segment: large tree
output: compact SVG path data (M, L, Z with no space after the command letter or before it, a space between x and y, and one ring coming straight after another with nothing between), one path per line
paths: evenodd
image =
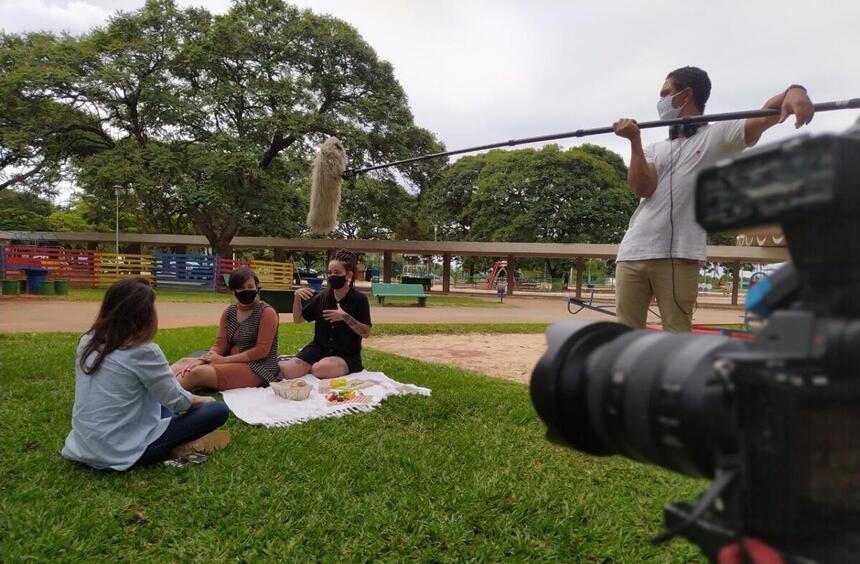
M484 241L611 243L620 241L637 201L626 183L626 168L620 156L602 147L588 144L562 151L557 145L549 145L539 150L527 149L508 151L499 150L460 159L442 171L436 180L421 195L424 213L446 239ZM544 261L548 270L556 276L570 266L566 263ZM474 261L466 260L470 272L474 267Z
M50 201L31 193L8 190L0 192L0 230L13 230L36 231L47 230L48 226L47 220L53 209Z
M64 206L54 206L50 200L28 191L5 190L0 192L0 230L23 231L94 231L107 230L100 226L91 224L86 218L80 201L70 201Z
M230 240L238 233L292 236L302 233L301 219L306 211L308 165L316 147L328 135L338 135L346 144L352 166L405 157L414 153L442 148L430 133L415 126L404 92L395 79L391 65L381 60L352 27L337 19L288 6L280 0L238 0L226 14L216 16L200 8L179 9L172 0L150 0L138 11L116 14L106 26L80 38L54 38L55 47L42 57L62 70L62 79L44 89L27 73L15 86L24 94L37 90L51 102L83 113L95 130L87 134L103 140L99 151L72 155L76 182L99 201L110 201L119 186L140 213L139 228L179 232L195 230L205 235L219 255L228 253ZM439 163L401 167L400 177L420 187Z
M359 178L347 183L344 187L338 223L337 234L347 239L389 239L398 236L410 219L416 204L417 198L405 190L402 186L391 180L379 180L368 178Z
M468 240L475 214L470 202L478 187L478 181L488 158L486 154L462 157L442 170L437 177L421 194L421 205L429 222L436 228L437 235L448 240Z
M63 50L70 40L43 33L36 33L22 36L0 33L0 190L12 187L50 194L55 193L64 168L71 157L90 155L111 146L113 141L102 128L100 120L82 108L84 101L72 94L69 84L76 74L75 65L69 62L79 60L77 49Z
M601 243L620 242L637 200L627 186L625 176L615 163L587 148L574 148L563 151L557 146L549 145L540 150L494 151L486 155L486 165L482 170L467 210L474 216L469 237L477 240Z
M554 144L538 150L528 149L508 151L499 150L458 160L439 175L439 179L421 194L427 214L444 232L446 237L469 240L610 243L619 241L637 202L626 183L626 168L618 155L600 147L589 145L563 150Z

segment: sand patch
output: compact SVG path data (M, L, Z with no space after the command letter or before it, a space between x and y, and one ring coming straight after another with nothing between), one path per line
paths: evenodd
M424 361L446 364L480 372L487 375L525 383L529 382L533 368L546 349L545 336L541 334L477 334L447 335L434 335L370 337L363 343L368 347Z

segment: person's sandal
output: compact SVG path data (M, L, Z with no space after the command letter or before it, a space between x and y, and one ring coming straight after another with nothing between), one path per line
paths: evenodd
M223 430L215 430L193 441L179 445L171 450L171 458L179 458L195 453L209 454L224 448L230 443L231 437L230 432Z

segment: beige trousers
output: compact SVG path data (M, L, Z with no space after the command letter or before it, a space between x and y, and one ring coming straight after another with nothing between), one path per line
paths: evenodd
M678 332L691 331L692 315L696 301L698 285L699 265L697 261L678 259L654 259L656 260L623 261L617 262L616 275L616 296L618 321L634 328L644 328L651 299L656 298L664 330Z

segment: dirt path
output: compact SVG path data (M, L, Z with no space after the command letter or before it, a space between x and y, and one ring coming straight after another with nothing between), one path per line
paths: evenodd
M447 364L522 383L528 383L535 364L546 349L544 336L540 334L468 334L423 336L369 337L366 346L420 360ZM512 297L499 307L381 307L372 304L371 315L374 323L548 323L572 318L560 298ZM89 328L98 311L99 302L79 302L20 297L16 298L0 298L0 332L42 332L65 331L82 332ZM157 303L160 328L216 325L225 304L211 303ZM695 323L737 323L742 315L742 309L699 308L694 316ZM609 316L595 312L582 311L575 318L610 320ZM281 323L290 323L290 316L281 315Z
M550 323L570 317L562 298L511 297L498 307L429 307L421 308L412 306L382 307L372 304L371 315L374 323ZM78 302L26 297L0 297L0 332L24 332L83 331L89 328L98 311L99 302ZM224 304L210 303L157 303L160 328L216 325L224 308ZM694 315L694 323L738 323L743 310L722 308L699 308ZM577 314L577 318L585 318L611 320L609 316L595 312L584 311ZM290 316L281 314L281 323L290 322Z
M529 382L533 368L546 349L544 334L468 334L464 335L401 336L395 337L371 337L366 342L367 347L402 355L415 359L452 365L489 375L523 383Z

